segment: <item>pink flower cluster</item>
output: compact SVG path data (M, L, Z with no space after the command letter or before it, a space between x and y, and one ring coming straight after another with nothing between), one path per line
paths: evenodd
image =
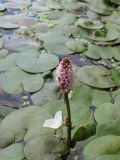
M74 80L74 74L75 76L74 71L74 66L72 62L69 58L66 57L64 58L60 61L58 68L57 66L56 76L57 84L60 89L61 93L64 95L65 93L69 93L69 92L72 87Z

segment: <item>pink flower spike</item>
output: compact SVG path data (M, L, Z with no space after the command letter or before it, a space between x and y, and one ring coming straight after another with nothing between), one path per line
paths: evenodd
M74 78L75 74L73 62L68 58L67 57L63 58L60 62L58 68L57 66L56 77L57 84L60 89L61 93L64 95L65 93L69 93L71 88L72 88L74 82Z

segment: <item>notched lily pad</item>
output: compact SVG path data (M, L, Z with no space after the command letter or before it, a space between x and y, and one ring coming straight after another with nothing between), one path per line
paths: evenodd
M26 145L24 150L26 158L29 160L36 160L40 159L51 160L55 160L61 156L66 154L67 152L67 145L65 141L63 140L57 139L56 137L52 136L42 136L35 138L32 140ZM37 149L34 149L35 148Z
M44 82L42 76L39 74L34 75L30 74L27 73L18 68L14 68L10 70L5 72L6 73L1 74L0 79L0 85L4 91L6 91L8 93L14 94L18 94L22 92L23 90L23 89L28 92L34 92L40 89L42 86Z
M75 52L83 52L87 50L87 45L88 45L86 40L82 40L76 39L78 40L71 40L66 42L66 44L67 48Z
M84 83L91 86L98 88L108 88L115 87L116 85L111 79L109 76L110 76L110 71L105 68L101 66L84 66L86 67L82 67L78 69L77 74L78 80L79 80Z
M118 39L120 35L120 33L118 29L118 25L117 27L116 24L110 23L108 23L104 26L106 27L100 30L95 31L94 30L93 35L90 36L90 39L97 41L112 41Z
M56 55L50 54L44 53L46 54L35 55L37 54L22 54L17 58L16 63L19 67L25 71L32 73L38 73L48 71L55 68L58 65L59 61L59 60Z

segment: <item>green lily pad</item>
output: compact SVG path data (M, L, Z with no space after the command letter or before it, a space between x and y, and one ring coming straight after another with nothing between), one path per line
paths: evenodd
M92 105L96 106L97 107L98 107L104 103L109 102L111 102L111 98L108 92L104 91L96 90L93 91L92 100Z
M100 124L113 120L118 120L120 116L119 117L120 113L120 108L118 104L106 103L102 104L99 108L96 109L95 114L95 118L98 124Z
M112 121L105 122L101 124L98 125L96 130L96 134L97 136L112 135L116 135L120 136L120 127L119 126L120 120L110 120Z
M42 86L44 82L42 76L39 74L29 74L16 67L17 68L14 68L10 70L5 72L6 73L1 74L0 79L0 85L4 91L6 91L8 93L14 94L18 94L22 92L23 90L23 89L28 92L34 92L39 90Z
M91 44L88 45L88 50L84 53L87 57L98 60L99 59L101 58L106 59L110 59L114 56L114 52L116 49L115 50L116 46L115 48L111 47L104 47Z
M37 32L43 32L43 33L47 32L49 28L48 24L43 22L44 23L39 23L35 24L32 26L32 30L36 33Z
M80 39L74 41L74 40L67 41L66 44L67 48L75 52L83 52L87 50L87 41L83 40L78 40Z
M60 98L60 94L61 96L60 92L57 91L58 87L57 89L56 83L52 82L46 82L42 88L36 93L32 94L31 98L34 105L39 105L40 106L48 102L49 101L55 100Z
M25 156L24 155L23 145L21 144L15 144L11 145L4 149L0 150L0 160L23 160Z
M76 20L76 16L73 14L68 12L64 12L63 16L62 14L61 17L59 19L53 20L51 21L55 24L60 24L69 25L74 24L74 23Z
M3 118L9 114L10 113L16 110L16 109L9 107L0 105L0 117L4 117Z
M3 22L1 23L0 21L0 28L7 29L15 29L19 28L19 25L12 23L7 22Z
M120 78L119 80L120 73L119 69L115 69L117 68L111 70L111 78L119 87L120 83Z
M88 8L86 3L74 1L68 1L70 0L66 1L62 1L64 2L62 4L64 9L78 15L81 13L85 12Z
M94 160L119 160L120 159L120 155L103 155L98 157Z
M94 20L93 22L92 20L85 18L80 18L76 21L76 25L80 26L84 28L91 29L95 29L96 30L101 29L105 26L104 25L102 22Z
M53 118L49 112L43 108L36 106L30 106L25 108L24 108L11 113L12 114L7 115L3 121L2 120L1 127L2 127L7 129L13 133L15 138L15 141L19 141L23 139L27 142L32 139L41 135L52 135L54 134L54 130L49 128L44 128L43 125L46 119Z
M2 12L6 10L6 8L4 4L0 3L0 12Z
M101 0L97 1L98 0L93 0L91 1L92 0L88 1L91 2L89 4L89 8L93 11L99 14L104 15L110 15L112 13L113 9L105 0Z
M84 152L83 151L86 160L92 160L102 155L108 154L109 155L113 154L114 155L115 155L120 152L120 136L108 135L107 136L103 136L95 139L93 140L85 147Z
M36 34L36 38L43 42L44 42L43 45L46 50L51 53L60 54L70 54L74 52L70 50L65 46L65 44L69 39L67 35L66 37L66 32L63 28L63 30L58 29L60 30L56 29L58 30L48 32L46 33L38 33ZM52 40L51 42L51 38L52 36ZM68 35L68 30L67 33Z
M58 1L50 0L46 0L46 2L45 2L47 7L51 9L62 9L62 6L60 2Z
M111 2L115 4L120 5L120 0L110 0Z
M0 71L6 71L12 68L16 67L16 65L15 61L17 57L17 54L13 53L14 54L11 54L7 56L4 57L3 55L4 58L1 58L0 61ZM7 52L7 51L6 50L6 52ZM4 56L4 53L3 54Z
M109 22L114 23L118 25L120 24L120 13L116 11L112 12L113 13L109 16L107 16L101 17L101 18L103 22Z
M5 58L9 53L10 52L6 49L1 49L0 52L0 58Z
M110 74L109 70L108 70L105 68L101 66L84 66L86 67L79 68L77 72L77 74L78 80L79 80L84 83L91 86L99 88L108 88L115 87L116 85L110 78L109 76Z
M4 42L2 38L0 38L0 48L1 50L4 46Z
M19 67L25 71L32 73L38 73L48 71L55 68L58 65L59 61L56 55L50 54L41 54L38 56L35 54L27 55L29 54L21 54L16 61L16 63ZM49 58L49 62L48 60Z
M78 81L78 82L75 83L73 87L72 92L71 98L72 100L76 100L80 99L81 103L85 104L90 106L92 103L92 96L93 92L92 88L88 87L90 86L85 85ZM90 93L92 94L89 94Z
M120 104L120 89L117 90L113 92L112 91L112 96L115 104Z
M10 39L7 35L4 39L4 47L9 50L15 50L17 52L23 52L27 53L32 52L30 51L37 52L41 47L41 43L38 42L34 40L27 36L22 37L24 36L19 37L21 36L12 35Z
M0 130L0 148L3 148L13 143L14 141L14 134L10 131L6 129L1 127ZM1 157L0 156L0 158L1 158Z
M110 23L108 23L106 24L104 29L100 31L100 30L94 32L94 34L90 36L90 39L97 41L112 41L118 39L120 35L120 32L119 32L117 27L116 24Z
M56 137L50 136L41 136L36 138L35 138L32 140L26 145L24 150L26 158L28 159L26 160L36 160L40 159L51 160L57 160L61 156L66 154L67 152L67 146L65 141L63 140L57 139Z

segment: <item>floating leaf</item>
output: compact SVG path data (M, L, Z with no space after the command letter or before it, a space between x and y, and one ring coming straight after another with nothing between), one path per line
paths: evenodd
M6 147L14 142L14 134L10 131L6 129L1 127L0 130L0 148L2 148ZM0 158L1 158L1 157L0 156Z
M24 159L25 156L24 155L23 145L21 144L16 144L18 143L11 145L4 149L0 150L0 160L20 160Z
M2 12L6 10L7 9L5 5L1 3L0 4L0 12Z
M57 139L56 137L52 136L40 136L38 137L37 137L32 140L26 145L24 150L26 158L29 160L36 160L40 159L51 160L55 160L60 158L61 156L66 154L67 152L67 146L65 141L63 140ZM35 148L37 149L34 149Z
M119 126L120 120L112 120L108 121L98 125L96 130L96 134L97 136L112 135L116 135L120 136L120 127Z
M117 27L116 24L110 23L108 23L104 26L106 27L102 30L95 31L93 35L90 36L90 39L97 41L111 41L115 40L119 38L120 33L118 29L118 25Z
M89 19L85 18L79 18L76 23L76 25L80 26L84 28L91 29L96 29L94 30L102 29L104 27L103 23L102 23L99 21L94 21L96 20L93 21Z
M115 87L116 85L110 78L109 76L110 74L109 70L108 70L105 68L101 66L84 66L86 67L79 68L77 72L77 74L78 80L79 80L84 83L91 86L99 88L108 88Z
M102 155L108 154L109 155L113 155L111 154L116 155L118 152L119 154L120 148L120 136L108 135L107 136L103 136L95 139L93 140L85 147L84 152L83 152L86 159L87 160L92 160Z
M56 55L50 54L40 54L39 56L35 54L21 54L16 61L16 63L19 67L25 71L32 73L38 73L48 71L55 68L58 65L59 61ZM49 62L48 60L49 58Z
M34 75L30 74L27 73L16 67L17 68L14 68L10 70L5 72L6 73L1 74L0 79L0 85L4 91L6 91L8 93L14 94L18 94L22 92L23 90L23 89L28 92L34 92L39 90L42 86L44 82L42 76L39 74Z
M56 85L56 83L52 82L46 82L42 88L37 92L31 95L31 98L34 105L38 105L41 106L49 101L52 101L60 98L61 94L57 89L58 89Z
M118 120L119 118L120 113L120 109L119 105L110 103L106 103L102 104L99 108L96 109L95 114L95 118L98 124L103 124L101 123L107 122L113 120Z

